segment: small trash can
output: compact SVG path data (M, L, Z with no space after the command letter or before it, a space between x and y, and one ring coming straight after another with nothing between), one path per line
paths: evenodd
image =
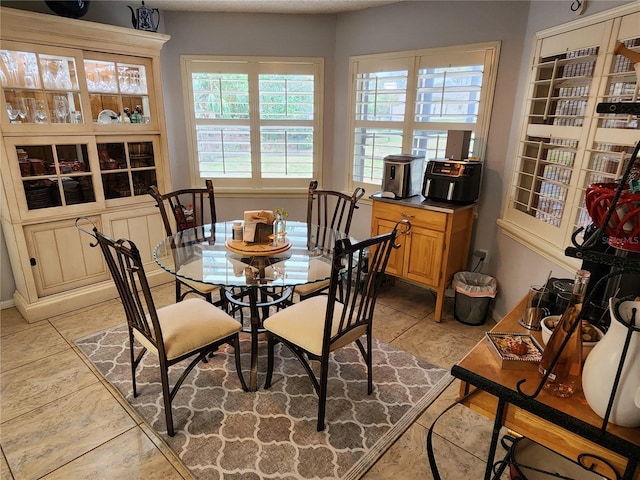
M454 318L462 323L470 325L481 325L485 323L490 302L496 295L497 291L497 284L496 279L488 275L473 272L463 271L454 274L452 285L455 291L454 306Z

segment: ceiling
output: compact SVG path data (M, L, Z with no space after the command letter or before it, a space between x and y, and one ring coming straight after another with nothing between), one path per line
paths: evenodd
M235 12L270 13L313 14L332 14L357 10L399 2L404 0L179 0L145 0L144 4L148 8L156 8L160 10L192 11L209 12ZM129 0L118 0L129 4L136 3Z

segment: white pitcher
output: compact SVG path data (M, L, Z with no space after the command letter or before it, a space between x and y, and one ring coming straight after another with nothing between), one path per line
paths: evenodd
M621 355L628 332L633 308L636 308L635 325L640 327L640 301L621 301L620 299L610 298L611 325L603 339L599 341L585 361L582 378L582 384L584 395L588 404L600 417L604 418L611 395L615 378L621 359ZM640 427L640 331L634 330L631 335L631 339L609 418L610 422L620 426L633 428ZM617 313L615 304L619 304Z

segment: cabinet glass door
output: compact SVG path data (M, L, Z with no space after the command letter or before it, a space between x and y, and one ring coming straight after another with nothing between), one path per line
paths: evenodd
M11 124L83 123L83 119L75 57L71 56L47 54L19 50L1 49L0 54L0 81L4 89L6 116Z
M94 202L96 201L90 164L88 158L88 144L73 144L59 143L61 144L31 145L19 145L15 147L28 210L32 210Z
M146 69L145 65L104 60L84 59L84 65L91 106L91 114L94 122L101 124L150 123L150 113Z
M106 199L113 199L148 195L148 188L152 185L157 185L156 167L154 155L154 146L152 141L148 140L130 141L121 142L106 142L97 144L102 182Z

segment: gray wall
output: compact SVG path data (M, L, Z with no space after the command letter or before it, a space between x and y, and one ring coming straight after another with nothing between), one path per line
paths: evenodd
M346 112L348 89L348 57L355 55L500 40L502 42L495 98L485 160L485 170L478 218L474 230L473 247L489 250L490 262L482 271L498 278L499 291L494 308L497 315L503 315L523 296L529 284L543 281L551 270L556 277L574 276L503 235L495 223L501 214L503 197L508 185L520 121L523 92L533 34L537 31L573 20L577 17L569 9L570 1L531 1L406 2L337 15L298 15L162 12L159 30L172 36L162 53L163 81L173 184L175 188L187 185L188 175L186 166L187 138L183 120L184 114L179 54L275 55L320 56L325 57L325 129L323 174L324 188L343 189L345 185L347 147ZM129 11L124 5L94 0L85 19L131 27ZM241 198L219 198L218 202L220 218L237 218L244 209L255 208L256 200ZM0 245L1 277L1 300L9 300L14 287L4 244ZM259 199L260 204L267 206L288 205L292 218L304 218L304 199ZM369 234L371 207L363 205L354 219L353 235L363 237ZM584 16L629 2L590 0ZM3 2L3 5L50 13L43 2Z
M474 228L475 248L487 249L492 253L497 232L495 221L501 213L501 196L489 192L502 192L502 178L506 160L506 151L509 141L509 127L512 121L516 85L524 41L523 36L527 24L528 2L447 2L409 2L341 15L338 20L336 43L336 85L341 87L336 91L336 122L334 154L335 158L345 158L348 138L346 113L348 77L348 60L351 55L426 48L475 43L490 41L502 41L496 89L484 167L485 171L480 201L479 218ZM354 225L354 233L368 234L370 211L368 207L357 217L363 225ZM336 169L333 180L338 186L343 186L345 171Z
M172 36L164 48L162 55L163 85L169 137L169 148L172 165L172 182L174 187L187 185L189 181L189 171L187 161L187 134L184 122L185 108L182 93L183 89L180 68L180 54L242 55L323 57L326 81L324 95L324 145L325 159L324 172L330 171L332 166L331 155L333 140L333 114L335 27L336 15L295 15L223 13L165 12L164 17L166 32ZM240 218L245 210L256 209L256 204L272 209L285 204L292 219L304 219L306 214L305 198L294 199L229 197L217 195L216 202L218 216L223 219Z

